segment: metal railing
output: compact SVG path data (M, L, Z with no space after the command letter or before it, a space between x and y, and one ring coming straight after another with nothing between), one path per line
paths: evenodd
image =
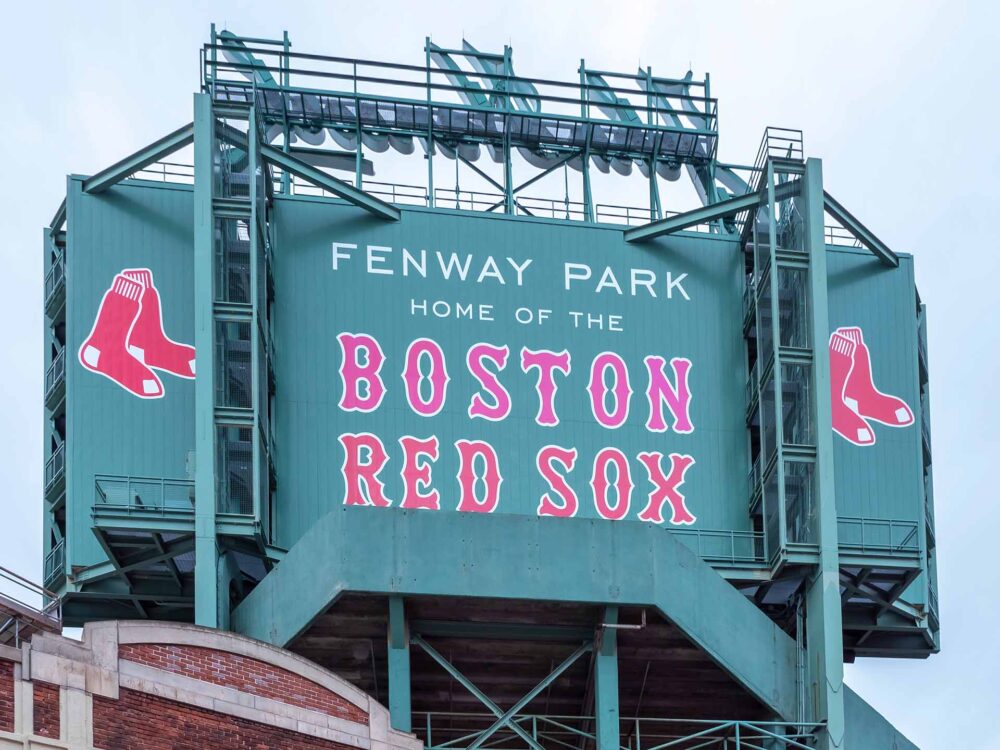
M751 506L755 503L757 498L762 491L762 485L763 481L761 456L759 453L752 463L747 475L748 485L748 501Z
M774 750L809 749L816 747L817 734L824 726L819 723L794 724L760 721L647 718L621 718L619 728L619 750L758 750L765 746ZM591 716L519 714L512 717L510 724L498 728L489 739L488 747L505 749L525 746L524 736L544 747L584 747L596 740L595 719ZM426 750L464 750L477 741L496 720L496 715L486 713L427 712L413 712L415 733L423 735Z
M161 161L147 166L130 175L128 179L135 179L168 183L193 184L195 175L193 164L185 164L173 162Z
M838 521L838 537L840 549L864 554L873 553L892 555L911 555L919 550L918 522L889 519L877 519L839 516Z
M520 77L509 71L462 70L458 76L444 65L431 65L432 53L468 58L464 51L427 48L423 64L414 65L296 52L283 42L234 37L213 39L201 49L202 87L220 101L248 102L254 94L263 104L264 115L316 127L354 128L360 124L387 132L414 132L419 135L453 134L457 120L473 133L503 144L505 134L538 139L541 125L557 131L575 122L653 133L686 133L712 139L707 156L712 157L718 128L718 101L710 96L708 80L677 79L601 71L570 81ZM639 145L635 136L623 140L623 144L650 149L655 145L647 135Z
M62 628L62 616L61 601L57 594L5 568L0 567L0 587L3 591L0 595L0 644L19 647L22 640L39 631L59 633Z
M48 401L50 397L57 387L63 383L65 378L65 350L58 353L48 368L45 375L45 400Z
M595 219L599 223L624 224L628 226L638 226L657 219L654 213L647 207L626 206L610 204L596 204L595 209Z
M195 502L195 486L193 480L109 475L96 475L95 480L95 498L94 513L109 510L128 514L166 516L193 514Z
M754 163L750 180L750 193L759 189L761 177L764 173L767 162L772 159L783 159L797 161L802 161L804 157L803 134L801 130L767 126L764 131Z
M53 453L47 461L44 470L44 483L45 491L48 492L64 474L65 468L65 444L61 444Z
M851 232L841 226L831 225L824 225L824 240L826 245L853 247L861 248L863 245Z
M59 540L52 548L46 556L44 560L43 573L43 579L45 586L51 585L65 575L65 540Z
M48 308L52 300L56 295L65 280L65 261L63 255L59 254L46 275L44 283L45 306Z
M939 607L938 596L935 587L932 585L928 585L928 605L929 613L933 616L935 620L939 621Z
M727 530L693 529L670 528L670 532L680 537L681 541L705 561L710 563L740 565L764 565L766 561L764 550L764 536L763 532Z

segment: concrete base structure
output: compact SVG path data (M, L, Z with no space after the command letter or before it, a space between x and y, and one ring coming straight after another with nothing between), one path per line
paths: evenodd
M85 626L82 643L56 635L38 635L19 649L0 647L0 750L16 748L58 748L73 750L143 748L210 747L222 750L251 747L380 750L418 750L422 745L414 736L391 729L387 709L339 677L296 655L234 634L182 624L139 622L99 622Z

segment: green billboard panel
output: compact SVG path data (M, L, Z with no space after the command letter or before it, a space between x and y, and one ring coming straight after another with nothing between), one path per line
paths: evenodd
M625 244L620 229L432 211L405 211L401 222L389 224L362 216L356 209L308 199L276 200L275 315L280 494L296 502L279 508L278 541L292 543L317 516L340 504L418 508L444 512L488 512L649 522L675 528L746 531L750 524L744 503L747 459L744 390L745 353L741 327L742 256L734 242L685 237L642 248Z
M67 385L66 443L73 449L67 453L67 525L68 557L77 567L107 560L92 530L95 507L127 514L129 509L168 515L192 509L194 429L193 268L192 246L193 208L191 189L180 187L151 188L125 184L96 197L82 192L80 180L71 180L68 196L67 299L66 331Z
M921 423L926 417L921 406L918 361L918 311L911 256L901 256L899 268L888 268L865 250L838 249L827 252L830 318L831 398L835 436L835 478L841 545L894 552L917 549L923 510Z

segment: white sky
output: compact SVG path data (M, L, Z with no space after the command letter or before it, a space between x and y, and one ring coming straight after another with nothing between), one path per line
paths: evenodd
M823 158L826 188L895 250L914 253L918 284L929 311L934 466L943 651L927 661L864 660L846 668L849 684L923 748L1000 748L998 699L1000 591L989 561L1000 525L995 478L991 473L999 457L1000 400L992 393L1000 380L995 286L1000 263L994 217L998 215L1000 148L995 118L1000 117L1000 12L993 2L699 2L605 1L382 2L275 3L175 2L18 3L5 11L7 62L0 73L5 109L0 125L5 177L0 183L5 241L1 242L0 317L10 322L0 372L0 473L7 486L0 500L0 564L38 581L41 577L42 373L42 231L64 194L66 173L93 173L191 120L191 96L198 84L197 52L213 20L242 34L275 37L288 28L296 50L421 64L424 35L446 46L459 46L463 34L482 50L497 50L511 43L519 75L574 80L581 56L594 68L632 71L639 63L664 76L709 70L720 103L721 159L752 162L764 125L803 128L807 155Z

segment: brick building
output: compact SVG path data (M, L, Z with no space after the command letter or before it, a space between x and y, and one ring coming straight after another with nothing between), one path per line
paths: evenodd
M210 747L217 750L304 748L311 750L418 750L422 744L411 735L390 729L388 710L343 679L294 654L230 633L183 624L124 622L97 622L84 627L82 643L55 634L37 634L18 649L0 645L0 748L63 748L67 750L115 750Z

